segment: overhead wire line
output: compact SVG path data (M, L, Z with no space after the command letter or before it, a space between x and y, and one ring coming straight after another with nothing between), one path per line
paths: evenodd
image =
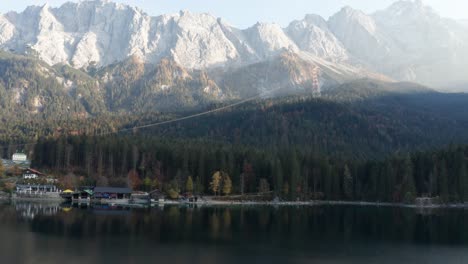
M280 87L266 91L263 91L253 96L231 104L214 109L199 113L186 116L164 121L157 122L139 126L135 126L131 128L120 129L120 130L110 132L102 133L93 136L97 137L104 136L115 134L118 134L124 132L132 131L136 129L142 129L151 127L155 127L187 120L202 116L208 115L213 113L218 112L244 104L248 102L256 100L262 96L276 91L282 88ZM0 146L1 149L5 149L11 147L15 148L18 147L23 147L36 144L36 142L29 142L31 143L8 145ZM266 74L268 79L268 69Z
M98 136L103 136L107 135L116 134L123 132L131 131L137 129L142 129L146 128L159 126L168 124L182 121L187 120L198 117L208 115L213 113L222 111L240 105L244 104L248 102L256 100L260 97L266 94L271 93L277 90L281 89L281 87L278 88L261 92L251 97L242 100L235 103L231 104L225 106L199 113L187 116L159 122L134 127L106 133L99 134ZM268 69L265 77L268 78ZM268 67L270 67L270 62Z

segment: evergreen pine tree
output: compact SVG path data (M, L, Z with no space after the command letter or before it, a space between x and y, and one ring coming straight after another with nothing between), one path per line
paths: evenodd
M353 193L354 185L352 176L349 168L347 164L346 164L344 168L343 175L343 190L345 198L350 200L353 199Z
M439 171L436 162L436 160L433 160L433 164L434 163L429 176L428 191L430 196L433 197L439 194L438 184L439 178Z
M396 176L395 171L393 167L393 165L391 161L387 162L386 162L384 170L385 170L384 175L385 182L384 189L384 198L383 200L387 202L396 202L394 199L395 188L396 182Z
M467 173L467 169L464 152L460 150L456 152L456 166L457 170L456 175L458 183L458 195L461 201L468 201L468 184Z
M438 189L440 190L440 196L443 202L450 202L449 188L448 183L448 174L446 162L443 158L440 163L439 174L439 185Z
M283 180L284 182L283 175L283 170L280 159L277 158L272 166L272 171L275 184L274 187L276 194L277 195L281 195L281 194L283 190Z
M300 167L296 151L291 151L290 159L291 165L290 163L291 168L290 175L290 198L294 201L297 197L297 191L299 182L300 174Z
M416 189L414 181L414 177L413 172L414 174L413 164L411 159L409 155L407 155L404 160L402 166L402 180L403 178L402 187L402 192L404 199L405 202L410 203L414 202L414 200L417 194L416 193Z

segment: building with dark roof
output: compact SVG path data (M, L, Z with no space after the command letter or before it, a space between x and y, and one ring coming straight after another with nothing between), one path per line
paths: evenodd
M95 187L94 190L94 198L99 199L129 199L133 191L129 188L125 188L105 187Z
M40 176L44 176L46 175L36 170L29 168L30 169L25 169L22 174L24 180L25 179L36 179L40 177Z

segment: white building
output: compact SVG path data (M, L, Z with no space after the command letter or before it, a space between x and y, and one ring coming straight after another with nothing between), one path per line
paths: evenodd
M27 161L27 157L26 154L22 153L15 153L14 155L13 153L12 160L13 162L18 163L26 162Z
M36 179L40 177L38 176L43 176L44 174L36 170L32 169L27 169L23 171L23 179Z

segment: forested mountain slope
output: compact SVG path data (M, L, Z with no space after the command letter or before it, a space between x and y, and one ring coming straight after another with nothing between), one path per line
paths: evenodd
M250 66L246 72L262 71L273 77L282 74L290 80L286 82L263 82L265 91L257 90L256 78L244 79L235 72L207 72L200 70L188 70L166 58L156 65L146 64L136 57L98 69L91 67L85 71L74 69L64 65L49 66L36 59L4 52L0 54L0 117L4 124L0 129L2 142L30 142L42 137L66 135L98 135L190 115L218 108L253 97L250 103L181 122L139 131L169 138L199 138L222 142L261 146L266 145L296 146L313 149L320 153L358 158L378 158L399 151L429 148L455 142L467 142L467 94L444 94L416 84L387 82L365 79L350 81L342 80L325 88L319 93L314 92L309 78L311 65L292 54L284 53L273 65L276 72L263 71L262 65ZM331 70L327 75L330 79L334 78ZM220 78L211 78L210 76L225 76Z

